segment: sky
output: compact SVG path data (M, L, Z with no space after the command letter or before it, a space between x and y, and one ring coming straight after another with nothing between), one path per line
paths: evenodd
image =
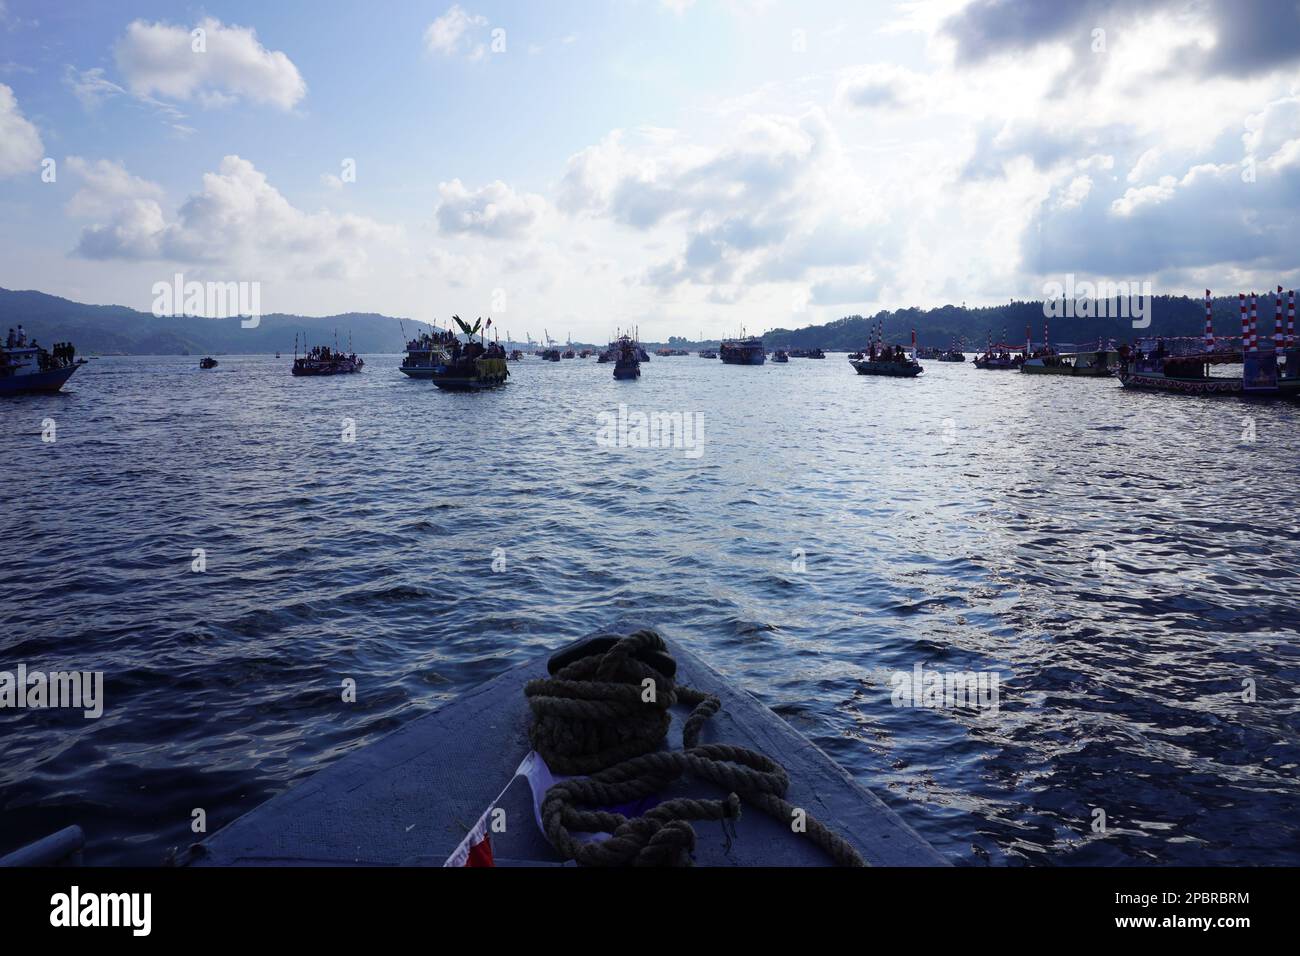
M1292 0L844 0L624 0L432 3L235 2L187 3L0 0L0 286L150 310L158 281L258 282L263 313L378 312L445 324L451 314L488 316L511 334L594 340L633 325L649 340L793 328L884 309L1038 298L1053 280L1150 282L1155 294L1247 291L1300 282L1300 4Z

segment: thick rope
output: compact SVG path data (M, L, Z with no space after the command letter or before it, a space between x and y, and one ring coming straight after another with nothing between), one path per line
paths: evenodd
M782 766L759 752L731 745L697 743L704 724L722 707L718 698L679 684L637 656L667 650L659 634L645 629L620 639L609 651L576 659L550 678L530 681L524 689L535 719L529 732L532 745L555 773L587 776L560 782L547 791L541 809L544 832L563 857L591 866L689 866L696 838L690 820L736 820L743 799L790 826L797 809L785 799L790 779ZM725 800L674 798L659 804L642 816L630 819L618 813L584 808L619 805L659 793L685 774L716 784L729 794ZM807 814L803 834L841 866L866 866L856 848ZM661 750L671 719L670 708L679 702L693 708L683 727L683 751ZM571 833L611 833L607 840L585 843L574 838ZM654 695L647 695L643 681L653 680Z

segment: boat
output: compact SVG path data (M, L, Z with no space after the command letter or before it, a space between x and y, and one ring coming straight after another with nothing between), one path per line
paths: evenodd
M1048 349L1035 354L1020 364L1020 372L1025 374L1054 375L1074 377L1109 377L1114 375L1118 363L1119 353L1114 350L1097 349L1093 351L1073 352L1057 352Z
M783 349L777 349L773 354L772 361L776 363L780 363L784 364L789 362L789 354Z
M212 369L218 366L218 362L215 358L209 357L204 357L199 364L200 369Z
M857 374L864 375L895 377L915 377L924 371L923 367L914 359L908 357L901 346L891 348L886 346L879 350L873 346L858 359L850 358L850 363Z
M964 363L966 360L966 355L961 351L954 348L939 354L934 361L953 363Z
M548 361L559 362L561 358L560 350L556 348L548 348L543 351L541 356L543 360Z
M449 346L454 337L450 332L436 331L421 333L406 343L406 353L399 368L401 372L411 378L420 379L432 379L436 368L446 364L449 358Z
M81 365L86 364L86 359L75 358L75 349L69 344L56 345L52 352L34 343L26 344L25 335L21 344L0 347L0 396L58 392Z
M715 350L706 348L698 351L697 356L704 359L716 360L718 356L717 352Z
M277 350L275 354L275 358L277 359L281 358L281 352Z
M472 325L454 315L453 319L468 340L463 343L454 335L451 340L444 363L434 368L431 377L433 384L440 389L452 391L475 391L493 388L505 384L509 376L505 350L498 342L486 343L485 338L486 327L482 325L481 317ZM480 339L475 342L474 335L480 335Z
M990 370L1016 370L1026 359L1026 351L1025 346L1019 346L1007 343L988 344L984 353L974 359L975 368Z
M579 353L579 358L586 359L590 357L593 353L593 349L583 348Z
M614 379L635 379L640 377L640 360L639 355L640 349L630 336L621 336L618 340L618 352L613 373Z
M538 825L540 799L563 800L546 760L529 741L534 718L527 690L540 694L591 659L621 645L617 635L591 635L554 653L525 661L371 744L350 753L183 851L175 862L188 866L573 866ZM698 726L700 763L720 756L703 750L713 743L750 749L750 759L775 761L788 775L788 789L776 786L785 806L800 809L842 839L861 861L874 866L946 866L947 861L889 807L792 726L692 653L683 640L661 641L662 651L643 645L635 652L634 665L660 677L656 683L673 689L674 706L666 706L665 752L679 752L698 741L683 739L687 691L694 689L689 702L715 698L720 708ZM726 867L825 866L833 862L827 851L791 826L790 818L775 819L741 788L738 805L703 773L692 772L655 788L649 799L683 796L731 805L725 826L696 819L689 858L672 861ZM619 627L631 639L647 632ZM499 833L493 819L509 821Z
M1194 395L1228 395L1274 397L1300 397L1300 348L1290 347L1281 352L1258 350L1244 352L1229 348L1170 355L1159 348L1150 352L1121 349L1117 375L1123 387L1130 389L1162 391ZM1217 376L1210 372L1216 365L1242 365L1241 376Z
M292 375L299 377L308 376L323 376L358 373L364 366L364 360L354 353L344 353L336 347L315 346L306 351L302 357L298 356L298 343L295 335L295 355L291 371Z
M806 357L812 359L825 359L825 354L823 350L819 348L815 348L808 351Z
M597 362L601 364L616 361L618 356L618 346L617 342L610 342L605 349L600 352L597 357Z
M883 322L877 322L872 332L872 337L867 349L850 355L849 360L856 373L862 375L894 377L914 377L924 372L923 368L916 360L916 332L912 332L911 357L902 346L890 346L884 343Z
M518 349L514 349L509 352L507 359L508 361L513 362L521 361L523 358L523 352Z
M749 365L763 365L766 359L766 355L761 338L752 336L723 340L719 352L720 360L726 364Z

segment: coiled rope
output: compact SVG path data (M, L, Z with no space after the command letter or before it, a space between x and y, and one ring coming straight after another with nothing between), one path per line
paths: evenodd
M722 707L718 698L674 682L675 667L657 668L648 661L666 660L666 644L655 631L643 630L621 638L607 651L581 657L560 668L551 678L533 680L524 687L534 718L530 731L531 744L554 773L588 775L554 784L543 799L541 812L545 836L562 856L587 866L689 866L696 838L690 820L736 820L744 799L789 827L798 810L785 799L790 777L779 763L756 751L731 745L697 743L704 724ZM662 802L643 815L630 819L618 813L587 808L618 806L658 793L687 773L720 786L729 795L723 800L676 798ZM867 865L853 846L808 814L802 834L842 866ZM683 727L683 751L661 750L671 721L670 708L679 702L693 708ZM571 836L575 833L611 833L607 840L586 843ZM645 681L652 681L653 694L647 695Z

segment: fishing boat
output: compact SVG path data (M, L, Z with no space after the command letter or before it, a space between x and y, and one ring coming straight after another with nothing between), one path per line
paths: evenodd
M884 342L883 323L877 323L872 332L872 337L867 349L849 356L849 362L857 374L863 375L893 377L915 377L923 372L923 368L916 360L916 332L912 331L912 345L910 357L902 346L891 346Z
M697 353L698 357L705 359L716 360L718 356L718 352L712 349L705 348L698 351Z
M1026 352L1025 347L1006 343L988 344L984 353L974 359L975 368L990 370L1017 370L1026 359Z
M1120 354L1115 350L1098 349L1093 351L1069 352L1056 352L1052 350L1045 350L1026 359L1020 366L1020 372L1025 374L1052 375L1075 377L1109 377L1114 375Z
M420 379L432 379L436 369L447 364L449 357L449 346L453 337L450 332L437 331L421 333L406 343L406 353L399 368L401 372L411 378Z
M612 362L617 360L618 354L618 346L617 342L610 342L605 349L598 353L597 362L601 364Z
M1124 388L1198 395L1238 395L1246 397L1300 397L1300 348L1295 333L1295 290L1289 293L1285 327L1283 323L1282 302L1283 288L1278 286L1272 348L1258 332L1257 296L1252 293L1248 312L1245 293L1240 293L1241 333L1238 346L1233 346L1231 338L1216 340L1213 328L1211 292L1207 290L1205 296L1206 323L1204 337L1194 350L1181 351L1166 342L1140 343L1137 349L1121 347L1117 375ZM1214 367L1241 364L1242 375L1213 375Z
M545 361L559 362L561 358L561 353L559 349L555 348L548 348L548 349L543 350L541 358Z
M718 356L724 364L748 365L763 365L766 359L766 354L761 338L752 336L722 340Z
M590 358L593 353L593 350L585 348L579 352L579 358L584 359Z
M886 346L880 350L870 350L860 359L850 359L850 363L857 374L864 375L895 377L915 377L923 372L923 367L916 361L908 357L900 347L891 348Z
M639 348L630 336L621 336L618 340L618 353L612 375L616 379L635 379L640 377L640 367Z
M814 348L809 350L808 351L806 357L810 359L825 359L825 352L819 348Z
M344 374L353 374L361 371L364 366L364 360L351 351L344 353L338 349L336 333L336 344L333 348L326 346L314 346L307 350L303 356L298 356L298 338L295 334L295 355L291 371L292 375L299 377L326 376Z
M199 364L200 369L204 369L204 370L216 368L218 366L218 362L215 358L209 357L204 357Z
M944 351L938 351L934 358L935 361L952 363L964 363L966 360L966 356L957 339L953 338L950 348Z
M509 376L505 350L498 342L486 343L486 327L480 318L472 325L454 315L453 319L467 339L463 344L457 336L452 338L445 362L434 369L431 378L434 385L443 390L456 391L475 391L493 388L505 384ZM475 334L481 336L477 342L474 338Z
M789 354L783 349L776 349L772 356L772 361L775 363L779 363L784 364L789 362Z
M652 632L619 627L628 636L596 635L520 664L369 745L348 754L185 850L175 862L193 866L556 866L580 864L681 863L727 867L824 866L853 860L875 866L946 866L946 860L887 805L773 711L692 653L683 641L665 641ZM633 676L644 673L673 695L658 709L659 749L648 757L557 754L543 736L531 735L534 726L553 719L546 696L577 684L599 690L604 685L581 677L618 653L627 664L606 673L642 693ZM627 774L628 804L645 792L641 807L619 806L602 819L622 837L627 856L613 856L604 834L571 836L561 823L568 812L540 813L574 798L556 766L580 757L588 768L574 781L595 789L612 774ZM676 809L666 801L683 796L707 802L729 819L668 824L695 831L688 844L670 855L659 854L650 837ZM743 760L750 786L712 783L729 760ZM814 827L791 827L792 817L814 820L847 844L832 855ZM694 764L687 774L636 775L639 762ZM767 781L780 803L768 802L752 788ZM683 733L690 706L697 708L691 732ZM729 746L726 756L707 749L714 744ZM603 719L628 723L640 715Z
M0 396L39 393L56 393L86 360L75 358L75 350L69 345L58 347L52 352L33 343L0 347Z

